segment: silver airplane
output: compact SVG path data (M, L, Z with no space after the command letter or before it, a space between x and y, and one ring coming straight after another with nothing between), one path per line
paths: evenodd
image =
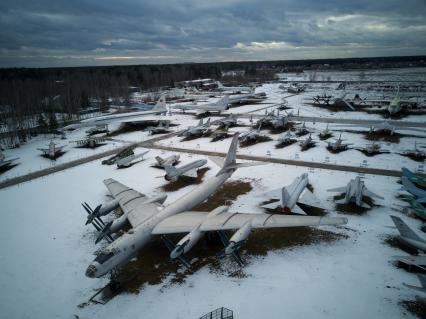
M381 145L379 143L373 142L371 143L365 145L367 146L363 147L357 147L353 148L363 153L368 156L371 156L379 154L390 153L390 151L388 150L381 149Z
M250 103L256 103L261 101L265 99L266 95L263 91L259 93L242 94L236 95L231 95L228 102L230 105L234 105Z
M402 176L401 179L403 187L408 192L416 197L416 202L418 203L425 204L426 202L426 190L419 188L405 176Z
M0 149L0 168L4 168L8 166L13 165L13 162L19 159L20 158L6 158L6 157Z
M333 132L330 130L329 129L328 125L327 123L326 129L322 130L319 134L319 138L322 140L325 140L333 136Z
M97 137L91 136L80 140L72 141L75 142L78 146L83 147L85 147L94 148L100 145L104 144L104 141L105 143L107 139L102 137Z
M53 159L62 152L65 145L61 146L56 146L56 144L52 141L51 141L48 146L47 148L38 148L39 151L43 152L43 155L51 159Z
M237 125L237 117L235 114L231 114L225 118L223 118L216 120L213 123L212 121L212 125L216 125L220 128L228 128Z
M424 293L426 293L426 275L418 273L419 274L416 274L421 284L421 287L411 285L407 284L404 283L405 286L410 288L413 289L420 291Z
M343 143L343 139L341 138L342 134L340 134L339 138L334 142L328 142L327 145L327 149L332 152L338 152L349 149L348 148L348 146L352 145L352 143Z
M116 122L127 123L142 122L136 118L141 117L148 115L153 115L166 114L167 112L165 97L163 94L160 98L155 106L150 110L141 111L137 112L133 112L114 114L97 117L83 120L78 123L72 124L62 128L63 130L74 129L85 127L95 126L108 124Z
M92 135L102 133L107 133L109 132L108 125L106 124L99 124L93 127L92 127L84 132L88 135Z
M203 124L203 119L200 119L199 123L195 126L191 127L189 127L178 135L179 136L183 136L187 137L194 136L201 136L209 132L210 128L210 118L204 123Z
M337 217L291 216L284 216L265 214L253 214L218 212L222 209L217 209L214 216L207 217L210 213L189 211L194 207L202 202L212 194L240 167L252 166L254 163L235 163L238 135L234 135L230 148L221 168L217 174L168 206L163 207L164 197L151 199L144 195L112 179L108 179L104 181L112 196L118 200L119 205L124 212L123 216L108 224L101 230L101 238L119 230L129 221L131 229L101 250L97 257L91 262L86 271L86 276L93 278L102 276L126 264L151 240L154 235L164 235L176 233L187 233L183 242L180 246L175 246L173 256L179 258L200 238L200 234L209 231L221 231L237 229L236 233L228 240L228 244L225 248L226 253L236 253L238 249L246 239L252 229L261 228L330 225L341 225L347 222L346 218Z
M262 132L260 130L261 126L260 124L258 128L252 128L248 131L242 133L239 137L240 144L241 143L245 143L253 141L256 141L259 137L263 137L264 136Z
M118 159L116 162L118 168L125 168L130 166L136 163L135 160L140 159L141 162L143 160L143 156L149 152L149 150L146 151L139 154L132 154L126 157Z
M389 217L391 217L400 234L398 237L402 242L415 249L422 250L420 251L426 252L426 240L425 240L419 236L400 218L396 216L392 215Z
M217 90L218 90L224 93L232 94L245 93L243 92L249 93L253 93L254 91L254 87L245 86L247 87L241 86L233 87L227 86L223 86L223 84L219 81L216 82L217 86Z
M186 176L194 178L198 177L197 176L197 172L199 168L207 164L207 160L203 159L201 160L197 160L181 166L180 167L176 167L171 165L164 165L164 168L167 174L163 177L168 181L173 182L176 182L180 176Z
M363 196L373 197L381 199L385 199L384 198L368 190L364 183L358 175L355 179L350 180L347 186L330 189L326 190L329 192L333 192L344 193L345 197L342 199L335 202L338 204L344 204L355 203L357 206L365 208L371 208L367 203L363 202Z
M277 116L275 116L270 120L270 124L276 129L281 128L285 128L287 125L289 121L289 120L288 116L279 114L279 111L277 111Z
M226 95L225 96L216 102L209 103L197 105L197 104L175 105L174 104L173 108L183 110L181 111L192 110L196 111L196 114L199 115L207 113L211 113L213 112L220 113L225 110L229 109L228 102L229 104L229 97L230 96Z
M296 142L295 136L290 132L292 131L288 131L284 133L279 135L278 139L277 137L277 141L278 141L283 144L291 144Z
M164 159L159 156L157 156L155 157L156 161L157 162L155 166L160 166L158 167L164 168L165 165L173 166L177 164L179 162L180 156L181 155L172 155Z
M305 122L303 122L302 126L298 127L296 130L296 135L300 137L301 136L305 135L312 132L311 131L308 127L307 129Z
M296 178L291 184L280 189L271 191L266 194L272 199L276 199L280 201L278 201L263 205L262 206L263 208L272 209L280 208L282 212L287 213L292 213L306 215L306 214L301 207L297 205L299 203L320 208L325 209L319 200L315 196L307 187L308 183L309 183L308 174L304 173Z
M299 145L300 145L302 151L307 150L310 148L315 146L316 145L316 141L313 140L311 136L311 134L309 134L309 136L304 140L300 141Z
M170 124L168 120L165 125L163 121L159 121L161 122L156 126L150 126L145 129L145 131L148 131L150 135L166 133L169 133L170 131L169 126Z

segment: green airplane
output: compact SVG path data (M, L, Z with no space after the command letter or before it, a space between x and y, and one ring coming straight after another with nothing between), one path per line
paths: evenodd
M422 188L426 189L426 177L424 177L414 173L405 167L402 167L401 172L402 170L402 175L409 179L411 182Z

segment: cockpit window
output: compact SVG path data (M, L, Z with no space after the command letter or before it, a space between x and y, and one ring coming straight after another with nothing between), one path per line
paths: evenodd
M99 264L103 264L104 263L109 259L115 255L112 252L106 253L103 252L99 254L95 259L95 261L99 263Z

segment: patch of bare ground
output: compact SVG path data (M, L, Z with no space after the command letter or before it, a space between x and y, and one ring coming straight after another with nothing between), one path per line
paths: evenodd
M1 174L13 168L19 164L13 164L11 165L6 165L1 167L0 170L0 174Z
M51 158L50 156L45 154L41 154L42 157L47 158L45 159L55 160L60 157L66 153L65 151L61 151L61 152L56 153L54 157Z
M400 301L400 305L408 311L419 318L424 319L426 318L426 300L422 298L416 297L416 299L414 300L406 300Z

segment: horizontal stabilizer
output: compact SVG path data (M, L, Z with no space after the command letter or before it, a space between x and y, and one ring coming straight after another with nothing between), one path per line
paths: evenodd
M364 202L361 202L361 207L369 209L370 207L371 209L371 206Z
M301 196L299 198L297 202L298 202L305 205L326 209L319 199L308 189L305 189L305 190Z
M280 201L274 201L276 202L269 203L261 206L262 208L269 209L275 209L281 207L281 205Z
M307 215L305 211L303 211L296 203L293 208L291 210L292 213L300 215Z
M346 200L344 199L339 200L335 201L336 204L346 204Z
M422 242L426 242L416 234L402 219L396 216L393 215L389 216L391 217L399 232L402 237L406 237L406 238Z
M369 190L365 187L364 187L363 191L363 195L365 196L378 198L383 200L385 199L381 196L380 196Z
M207 157L218 166L221 167L223 167L225 161L224 159L220 157L216 157L212 156L213 157Z
M186 176L192 178L197 178L197 168L193 169L187 171L182 174L182 176Z

